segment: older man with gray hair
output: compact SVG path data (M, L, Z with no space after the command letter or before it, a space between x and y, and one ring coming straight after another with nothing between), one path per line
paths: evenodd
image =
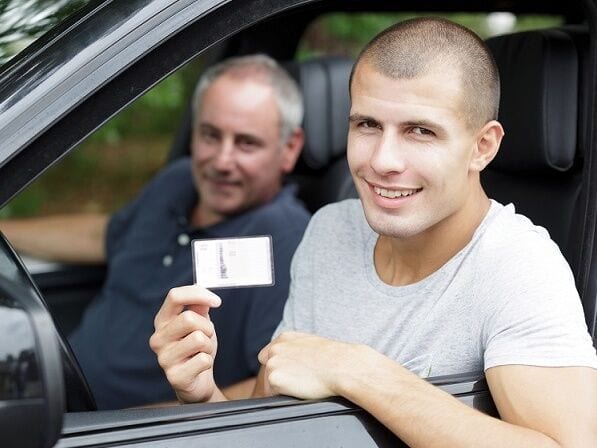
M111 217L96 215L57 216L34 220L1 222L2 230L19 251L43 258L62 261L107 261L108 271L104 287L86 311L80 326L70 337L70 342L100 409L120 408L173 399L174 394L147 343L153 329L153 318L170 288L193 282L190 240L200 238L272 235L276 285L268 288L227 289L221 291L223 305L210 313L211 321L218 329L219 340L218 359L214 367L216 379L230 397L243 397L245 388L252 391L253 379L259 368L257 354L268 342L281 317L288 290L290 261L309 219L309 214L295 197L292 186L283 187L283 176L292 170L303 146L302 116L303 112L302 97L294 80L271 58L261 55L230 59L208 69L199 81L194 98L191 156L172 163L156 176L134 201ZM194 313L184 314L192 320Z

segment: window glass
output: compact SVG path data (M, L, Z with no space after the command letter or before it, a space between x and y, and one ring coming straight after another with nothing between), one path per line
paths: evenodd
M420 17L425 15L412 13L330 13L317 18L309 27L299 45L297 57L302 60L321 55L338 55L356 57L361 48L374 36L381 31L394 23L415 17ZM560 26L565 22L561 16L541 15L526 15L518 16L505 12L499 13L476 13L426 14L436 16L440 15L471 29L484 39L496 35L525 30Z
M109 121L60 161L53 166L0 210L0 218L26 217L78 212L95 213L112 213L132 199L163 165L167 159L174 137L191 96L202 65L200 57L161 82Z

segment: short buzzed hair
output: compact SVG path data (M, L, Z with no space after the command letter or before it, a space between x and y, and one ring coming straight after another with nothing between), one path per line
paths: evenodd
M280 135L283 143L289 138L293 131L301 126L304 110L302 94L295 80L271 57L261 54L243 56L229 58L207 69L198 81L193 97L193 126L196 125L197 116L204 93L219 77L227 75L242 79L251 79L269 85L273 90L280 118Z
M463 114L469 126L475 130L491 120L497 119L500 91L498 69L488 47L473 31L443 18L427 17L407 20L391 26L373 38L360 53L353 67L350 80L351 89L354 74L359 64L366 63L383 75L396 79L411 79L422 76L439 67L455 67L460 71L463 103Z

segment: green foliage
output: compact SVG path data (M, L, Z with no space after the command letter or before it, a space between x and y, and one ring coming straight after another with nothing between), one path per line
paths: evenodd
M562 26L564 23L564 18L560 16L536 16L524 16L518 17L514 31L524 31L536 29Z
M311 25L299 47L297 56L300 61L321 55L332 54L356 57L365 44L371 40L374 36L392 24L415 17L435 16L439 14L391 13L332 13L319 18ZM497 33L490 26L487 13L446 13L441 16L460 24L472 30L482 38L486 38ZM561 16L538 16L518 16L511 31L518 31L557 26L564 22Z
M126 138L137 136L166 135L174 131L186 106L188 100L186 94L185 78L181 72L176 72L157 85L127 108L113 118L104 125L91 137L90 142L104 142L110 144L115 144Z
M36 189L28 189L24 191L14 200L0 210L0 218L23 217L27 217L36 215L47 197L43 189Z
M88 142L83 147L73 151L49 169L0 211L0 218L17 217L86 211L111 213L127 203L163 165L170 147L170 139L158 136L154 136L147 138L135 138L121 141L114 145L108 145L103 142Z

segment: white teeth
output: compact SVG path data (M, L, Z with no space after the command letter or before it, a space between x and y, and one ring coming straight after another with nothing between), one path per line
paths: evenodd
M379 195L383 197L389 198L404 197L409 196L419 191L418 189L408 190L390 190L383 188L378 187L374 187L374 191Z

